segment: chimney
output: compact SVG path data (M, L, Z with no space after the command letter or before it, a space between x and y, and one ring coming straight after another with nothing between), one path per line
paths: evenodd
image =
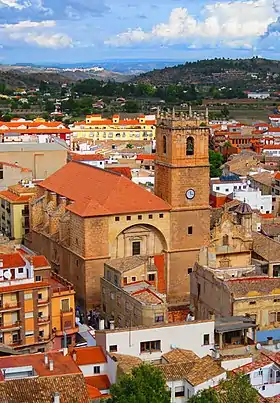
M110 323L110 330L113 330L115 328L114 321L115 320L111 320Z
M54 367L54 361L53 360L49 360L49 370L52 371L53 371Z
M60 395L57 391L56 393L55 391L53 399L53 403L60 403Z
M104 319L100 319L99 322L99 330L104 330L105 326L105 323Z
M77 356L76 351L74 351L72 356L74 361L78 360L77 359Z
M63 349L63 356L66 356L68 353L68 349L69 348L65 347Z
M49 362L48 356L46 353L44 356L44 363L47 367Z

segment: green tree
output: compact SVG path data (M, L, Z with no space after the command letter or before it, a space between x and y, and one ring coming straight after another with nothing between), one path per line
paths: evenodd
M225 104L221 110L221 114L223 118L228 119L229 117L229 111L226 105Z
M139 111L139 106L137 102L137 101L132 100L128 100L125 104L125 111L128 113L138 113Z
M189 401L189 403L259 403L259 396L257 391L253 387L250 383L248 377L241 373L236 375L230 375L226 380L222 380L219 384L218 389L207 389L200 392L192 397Z
M222 172L222 171L220 168L223 163L223 157L221 153L213 151L214 150L209 150L209 154L210 170L210 177L217 177L221 176Z
M205 389L201 391L200 391L195 395L190 398L188 402L191 403L218 403L220 402L218 394L216 390L217 389L210 388L209 389Z
M166 386L166 383L162 373L159 369L154 366L147 364L142 364L138 367L133 369L131 374L124 374L117 383L113 385L110 390L112 397L109 401L109 403L170 403L170 394Z

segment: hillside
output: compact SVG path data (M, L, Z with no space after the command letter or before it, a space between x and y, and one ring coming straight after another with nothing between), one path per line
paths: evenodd
M105 70L99 72L77 71L66 71L59 69L50 70L42 68L21 66L6 66L2 65L0 68L0 82L12 89L20 87L25 88L35 87L39 85L41 81L45 81L55 85L60 85L64 83L74 83L78 81L93 78L99 80L106 81L110 80L118 82L124 82L132 77L126 75Z
M280 75L280 61L256 58L250 59L238 59L234 60L228 59L221 59L203 60L195 62L188 62L184 64L153 71L139 75L134 81L138 83L149 83L155 85L162 85L179 84L187 85L191 84L214 85L223 85L239 84L250 85L250 87L257 89L261 87L263 89L269 86L273 83L280 83L278 75Z

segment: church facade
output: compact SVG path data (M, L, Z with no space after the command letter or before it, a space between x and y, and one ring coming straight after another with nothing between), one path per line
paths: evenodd
M136 256L146 256L153 260L163 290L167 295L167 302L177 304L188 301L189 289L189 277L201 247L209 242L210 225L209 202L208 128L198 119L171 116L160 120L157 129L157 151L155 171L155 195L135 184L122 175L77 162L70 162L38 185L37 194L30 204L31 231L26 240L27 245L48 258L52 265L53 269L73 283L77 294L77 302L83 309L90 309L100 303L100 279L104 272L104 263L114 259ZM133 280L140 282L141 278Z

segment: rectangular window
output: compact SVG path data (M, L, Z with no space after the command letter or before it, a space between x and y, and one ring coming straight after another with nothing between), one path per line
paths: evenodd
M155 281L155 274L149 274L148 277L148 281L152 281L151 282Z
M151 219L153 219L153 215L151 214L149 214L148 218Z
M138 215L138 220L142 220L142 215Z
M280 322L280 312L277 312L277 316L276 314L277 318L277 322Z
M159 314L155 314L155 323L165 322L164 321L164 314L162 313L157 313Z
M270 312L269 315L269 322L272 323L276 322L276 312Z
M40 330L39 333L39 337L44 337L44 330Z
M61 308L62 312L69 312L70 310L70 303L69 299L63 299L61 302Z
M157 341L149 341L141 342L140 345L140 349L141 353L147 352L160 351L161 349L161 341L159 340L155 340Z
M32 293L25 293L24 296L25 301L26 300L30 300L34 298L33 297Z
M177 386L179 387L175 387L175 397L184 397L185 395L185 390L184 386Z
M191 274L192 272L192 268L188 268L188 274Z
M160 213L162 214L159 214L159 218L164 218L164 214Z
M120 217L115 217L115 221L117 222L120 221Z
M216 186L216 191L219 191L220 189L220 187L218 186Z
M110 345L109 348L109 352L117 352L118 350L118 346L116 345Z
M127 216L126 218L128 222L129 221L131 220L131 216Z
M140 255L141 249L141 242L139 241L135 241L133 242L132 243L132 254L133 256L138 255Z
M25 333L26 338L27 337L30 336L34 336L34 331L28 331L26 332Z
M132 282L136 282L137 279L134 275L131 279Z
M127 285L127 277L124 277L123 280L123 284L126 285Z
M25 319L32 318L33 318L33 312L26 312L25 315Z
M38 300L42 300L42 293L38 293Z
M18 274L23 274L24 273L24 269L25 268L21 267L19 268L18 269Z
M204 334L203 339L203 344L205 345L209 345L210 343L210 335L208 334Z
M38 275L35 276L35 281L38 282L42 281L42 277Z
M100 366L95 366L94 369L94 374L100 374Z
M249 304L251 305L255 305L256 303L256 301L250 301Z
M194 227L190 226L188 228L188 235L192 235L193 233L193 228Z

